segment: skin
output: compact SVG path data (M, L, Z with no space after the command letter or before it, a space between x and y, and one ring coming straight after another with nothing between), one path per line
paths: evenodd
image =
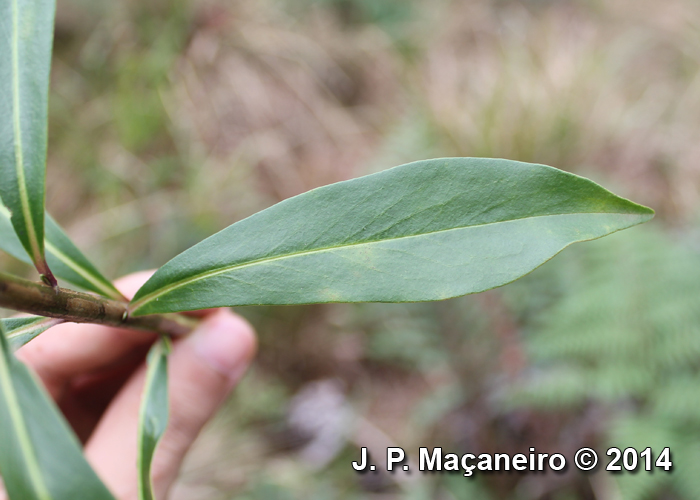
M145 372L145 355L156 337L146 333L94 325L66 323L52 328L19 350L16 355L36 372L65 415L84 444L86 457L100 477L119 500L137 500L137 423ZM196 313L203 319L200 325L188 338L175 340L169 360L170 416L168 427L156 451L152 469L152 475L157 499L166 499L186 453L203 427L211 418L246 371L256 351L256 342L253 329L244 319L228 310L220 309ZM130 275L115 282L117 288L127 297L131 297L152 273L147 272ZM7 497L0 488L0 500Z

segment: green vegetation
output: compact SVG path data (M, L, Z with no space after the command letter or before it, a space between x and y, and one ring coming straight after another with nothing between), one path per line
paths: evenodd
M543 409L570 409L581 412L596 406L610 415L610 421L598 430L604 438L602 443L609 446L664 449L671 446L675 465L673 474L643 474L619 477L620 492L625 499L642 499L673 490L683 498L693 498L700 494L700 484L695 473L694 459L700 438L699 415L694 403L698 390L698 357L700 350L697 303L700 296L699 278L700 260L687 241L673 241L657 231L647 230L599 242L571 257L568 279L576 283L546 314L528 325L528 348L537 369L526 375L514 391L510 404L534 406Z

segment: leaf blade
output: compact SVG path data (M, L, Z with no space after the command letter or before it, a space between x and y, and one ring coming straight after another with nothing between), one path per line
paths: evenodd
M0 59L0 94L12 98L0 100L0 170L3 180L0 184L0 195L12 213L12 223L22 244L40 273L51 280L51 273L44 256L44 211L48 105L48 92L55 7L54 0L3 0L0 5L0 52L10 56Z
M70 239L63 229L59 226L51 216L47 213L45 217L45 236L46 258L51 268L56 276L84 289L117 300L125 300L122 295L108 279L104 277ZM7 209L0 204L0 248L14 257L24 262L31 264L31 260L21 244L12 227Z
M508 283L539 266L571 243L597 238L651 219L654 211L618 197L589 180L549 167L505 160L452 158L416 162L372 175L317 189L282 202L235 224L186 251L158 270L132 300L132 312L136 315L233 305L376 301L386 302L436 300L481 291ZM510 273L498 272L502 265L509 266ZM529 242L529 230L539 238ZM513 245L522 248L513 258ZM449 264L459 258L459 267Z
M138 441L138 455L137 459L139 500L154 500L151 476L151 469L152 461L157 445L166 429L169 416L167 357L170 350L168 339L164 337L152 347L148 355L146 379L143 398L139 414Z
M0 323L4 328L7 341L11 350L15 351L19 348L32 340L45 331L54 326L63 322L63 320L54 318L49 318L38 316L2 319Z
M76 438L40 384L26 366L17 360L11 352L5 336L4 326L0 323L0 418L0 440L3 445L0 449L0 471L10 498L20 498L28 500L65 500L77 498L89 498L97 500L115 500L85 460Z

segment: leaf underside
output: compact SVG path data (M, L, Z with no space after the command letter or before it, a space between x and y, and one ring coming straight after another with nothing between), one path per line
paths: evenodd
M368 176L319 188L289 199L237 223L185 251L158 270L132 300L132 314L139 315L226 306L339 302L399 302L438 300L482 291L509 283L538 267L571 243L598 238L653 218L652 210L616 196L588 179L546 166L496 159L449 158L416 162Z
M77 498L89 498L93 500L115 500L83 457L80 445L58 410L41 385L25 365L18 361L10 351L3 325L0 323L0 444L0 471L10 498L26 500L73 500Z
M21 243L40 273L50 275L44 256L44 209L49 77L53 36L55 2L51 0L0 0L0 97L0 191L0 195L12 214L12 223Z
M104 277L70 239L63 230L50 215L46 214L45 219L45 234L46 258L50 267L55 275L85 290L118 300L124 300L122 296L108 279ZM31 264L31 260L21 244L13 229L7 210L0 204L0 248L17 259Z
M169 342L167 338L163 338L150 349L147 361L147 371L143 397L139 416L138 439L138 456L137 460L139 500L154 500L151 477L151 466L156 447L166 428L169 416L167 357L169 350Z
M63 322L59 319L42 317L38 316L32 316L28 317L3 319L0 322L4 328L7 341L11 351L15 351L48 329Z

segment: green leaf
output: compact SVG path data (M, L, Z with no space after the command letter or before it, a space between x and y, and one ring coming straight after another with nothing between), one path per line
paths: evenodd
M572 243L594 239L651 219L653 211L612 194L591 181L547 166L492 159L451 158L416 162L368 176L319 188L282 202L233 225L189 249L159 269L139 291L132 302L132 313L138 315L237 305L342 302L396 302L438 300L487 290L511 282L536 268Z
M67 424L40 384L26 366L15 358L5 337L4 327L0 323L0 444L0 469L9 497L14 500L73 500L77 498L87 498L95 500L115 500L85 460L78 442Z
M45 243L48 263L56 276L87 290L117 300L125 300L110 281L101 274L75 245L63 230L47 212L45 220ZM19 260L29 263L32 263L21 244L12 227L7 209L0 204L0 248Z
M2 204L0 199L0 248L9 254L18 259L31 265L32 261L27 252L24 248L16 233L12 224L10 211Z
M53 326L60 324L64 320L37 316L29 316L31 317L12 318L0 320L0 323L4 328L7 341L11 350L15 351L19 348L35 338L42 333Z
M48 107L48 94L55 7L54 0L0 0L0 96L0 185L0 195L12 213L12 223L22 244L40 273L53 283L52 276L44 257L44 210Z
M138 473L139 500L153 500L152 483L150 473L152 461L157 445L166 428L169 416L167 357L170 350L170 344L168 338L164 337L150 349L147 361L148 365L143 400L140 408L138 434L138 457L137 461Z

